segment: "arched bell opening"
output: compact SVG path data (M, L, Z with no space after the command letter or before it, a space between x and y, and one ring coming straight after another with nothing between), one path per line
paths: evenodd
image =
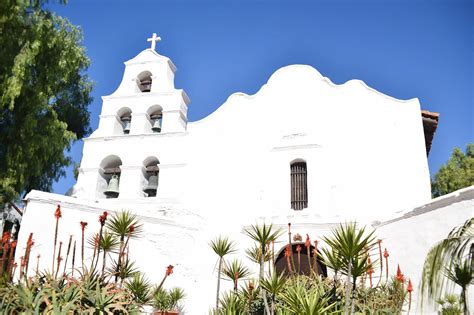
M125 107L125 108L120 109L117 114L118 117L121 125L121 127L123 134L129 134L130 132L132 116L132 112L129 108Z
M162 129L163 110L161 106L159 105L155 105L151 107L150 107L147 112L149 118L150 124L150 128L153 133L161 133Z
M290 259L290 265L292 273L296 272L296 273L311 276L311 271L315 271L317 267L318 274L324 276L322 277L327 277L327 268L321 258L320 253L318 253L316 261L315 260L315 255L314 251L315 247L311 245L310 248L309 255L310 259L308 261L308 254L307 249L304 242L293 242L291 246L292 249ZM285 255L286 249L285 245L278 253L275 260L274 265L277 272L280 273L284 272L285 274L289 274L288 269L288 260Z
M143 176L143 191L146 197L156 197L158 185L159 177L159 160L155 157L150 157L144 160L142 172Z
M112 155L105 158L101 163L99 169L99 174L98 187L97 189L99 198L117 198L120 193L120 188L119 190L120 182L121 168L122 162L120 158L116 155Z
M137 80L138 87L141 92L149 92L151 91L152 81L152 76L151 72L147 71L144 71L138 75Z

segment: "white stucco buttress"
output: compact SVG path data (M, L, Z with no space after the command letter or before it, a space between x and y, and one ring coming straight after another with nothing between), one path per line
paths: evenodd
M420 271L420 260L430 247L457 224L472 216L472 194L460 204L449 204L428 213L406 216L407 212L431 203L429 174L419 100L398 100L374 90L361 81L352 80L338 86L309 65L291 65L277 70L254 96L236 92L216 111L200 121L188 122L187 113L190 100L184 90L174 88L174 76L177 69L170 59L148 48L125 63L124 77L116 91L104 98L98 129L85 139L78 180L68 196L33 191L26 196L27 203L18 241L23 245L30 232L34 233L35 245L32 256L42 253L41 268L50 268L55 220L53 213L58 203L63 209L59 238L65 243L71 234L80 241L79 221L89 221L88 231L92 234L98 227L98 215L105 210L112 212L127 209L138 215L145 225L144 238L131 244L131 255L150 279L159 283L168 264L175 265L175 272L167 281L167 286L181 286L187 291L186 314L206 314L213 304L215 288L215 257L207 244L210 240L220 234L228 235L240 245L240 257L249 243L241 232L243 227L262 221L284 227L291 221L295 231L303 235L309 233L319 239L336 224L353 220L379 228L378 232L391 248L391 256L405 266L414 280ZM298 212L290 208L290 162L301 159L307 163L308 189L308 207ZM120 195L114 199L107 199L103 193L108 184L103 170L114 163L120 165ZM159 162L159 182L156 197L147 197L143 190L147 183L145 168L148 162L155 159ZM416 244L414 256L407 256L404 245L415 246L411 228L428 222L441 227ZM152 84L150 92L141 92L137 84L144 72L151 74ZM124 111L132 113L130 134L124 134L120 117ZM151 114L159 110L162 114L162 127L159 133L153 132ZM448 211L452 217L449 222L443 219Z

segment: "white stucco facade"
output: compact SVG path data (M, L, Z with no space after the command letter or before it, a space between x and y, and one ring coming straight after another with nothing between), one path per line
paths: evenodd
M146 231L142 240L132 243L132 257L153 281L159 282L168 263L175 265L175 272L166 283L182 287L187 291L186 309L188 314L206 314L214 299L215 281L213 270L216 259L208 245L209 240L220 234L228 235L239 243L241 257L249 242L241 232L244 226L263 220L284 227L292 221L294 232L319 238L328 233L335 224L352 220L375 227L391 249L392 257L406 267L406 272L414 280L421 270L420 262L429 248L457 225L472 217L473 189L468 189L464 200L453 202L426 212L420 211L431 204L429 174L419 100L398 100L373 90L361 81L353 80L337 86L311 66L293 65L278 69L254 96L236 92L214 113L197 122L187 122L187 112L190 100L184 91L174 87L175 64L165 57L148 48L126 63L122 83L113 94L103 97L103 105L98 129L84 141L84 150L77 183L68 197L34 191L28 194L19 240L22 245L32 231L36 245L31 256L41 253L45 269L50 265L55 206L61 204L63 211L59 236L65 242L71 234L80 239L79 221L89 221L88 231L95 231L98 226L97 217L103 211L132 210L145 224ZM308 207L299 212L290 208L290 164L297 160L306 161L307 168ZM103 169L117 165L121 168L119 198L107 199L103 193L108 184ZM147 183L145 168L150 161L159 161L159 185L155 197L147 197L143 190ZM151 92L141 92L137 83L144 72L152 75ZM162 115L162 128L160 133L153 133L150 115L158 110ZM417 243L418 234L410 232L414 226L430 226L434 231ZM131 113L130 134L124 134L120 116L126 111ZM408 254L405 246L415 246L416 254ZM451 214L450 220L445 220L446 212Z

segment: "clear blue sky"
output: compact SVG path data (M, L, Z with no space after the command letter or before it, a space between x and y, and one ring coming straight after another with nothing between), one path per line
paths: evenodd
M440 113L440 124L434 139L429 159L430 168L432 175L447 159L455 146L465 148L466 143L474 141L473 93L474 81L474 1L448 0L410 0L390 1L386 0L310 1L291 0L191 1L172 0L126 1L69 0L68 6L50 5L51 9L83 29L85 47L92 62L88 74L95 81L94 100L90 107L92 129L97 128L102 96L112 93L120 82L124 68L123 62L133 57L148 46L146 39L155 31L163 40L157 44L157 52L171 58L178 68L175 81L176 87L185 89L191 100L188 117L192 121L199 120L214 111L234 92L255 93L279 67L291 64L309 64L338 84L354 79L363 80L370 86L386 94L401 99L419 98L423 109ZM73 185L74 179L69 168L68 176L53 186L56 193L63 193ZM76 143L71 153L76 161L80 161L83 143Z

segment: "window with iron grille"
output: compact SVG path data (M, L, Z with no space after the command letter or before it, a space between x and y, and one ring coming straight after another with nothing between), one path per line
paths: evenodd
M307 178L307 171L306 162L295 162L291 164L291 208L295 210L301 210L308 207L308 203Z

